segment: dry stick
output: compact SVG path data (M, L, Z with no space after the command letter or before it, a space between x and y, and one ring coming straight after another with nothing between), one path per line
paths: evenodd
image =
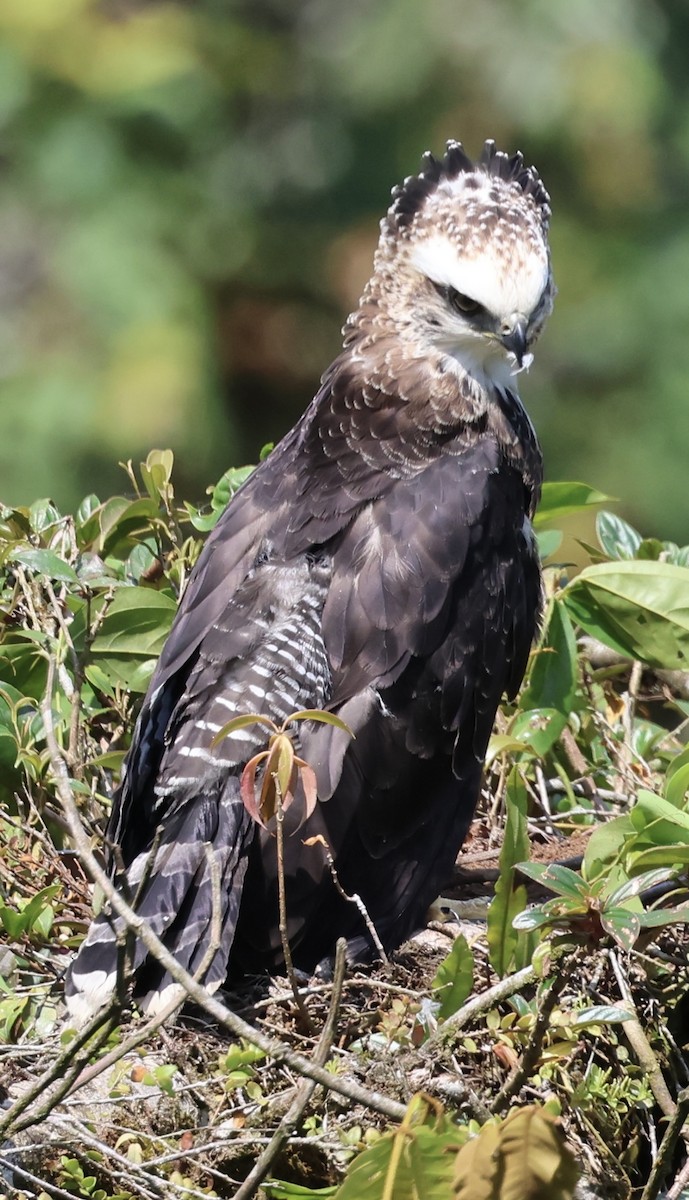
M56 1197L60 1200L74 1200L74 1193L66 1190L37 1176L25 1169L13 1163L8 1159L0 1154L0 1168L9 1172L31 1183L39 1186L42 1192Z
M559 974L555 978L541 1005L532 1031L519 1062L490 1105L490 1111L494 1114L501 1112L519 1091L534 1069L540 1056L549 1025L551 1016L560 995L579 961L580 956L575 953L562 967Z
M73 1042L60 1053L52 1066L28 1089L16 1101L0 1120L0 1139L11 1130L14 1134L34 1123L33 1117L25 1122L17 1121L36 1098L42 1095L50 1084L63 1077L63 1072L79 1053L105 1025L105 1035L101 1041L105 1041L110 1034L118 1006L114 1003L94 1016ZM89 1045L89 1057L101 1043L100 1038L95 1047Z
M169 1200L171 1195L203 1200L206 1194L182 1184L156 1177L149 1168L150 1164L133 1163L126 1156L93 1135L88 1123L76 1119L70 1114L69 1118L56 1117L52 1123L54 1128L59 1130L77 1146L77 1150L85 1149L94 1151L101 1156L103 1166L111 1178L131 1187L133 1176L136 1180L136 1185L138 1189L137 1200L143 1195L153 1200L157 1197ZM183 1155L177 1150L177 1161Z
M346 892L341 883L338 876L333 855L324 836L320 834L313 838L306 844L317 843L322 845L335 887L339 894L346 902L354 904L358 909L368 929L381 961L387 965L389 961L374 925L363 900L358 893L350 894Z
M284 809L282 799L282 792L277 772L273 772L273 780L276 798L276 844L278 877L279 930L287 975L295 1002L306 1031L310 1034L315 1034L315 1027L300 992L295 974L288 934L286 892L284 864Z
M686 1190L689 1184L689 1159L688 1157L683 1166L670 1187L667 1192L667 1200L681 1200L681 1196L686 1195Z
M301 1084L291 1105L249 1174L235 1195L234 1200L251 1200L283 1147L296 1128L316 1087L314 1080L306 1080ZM346 941L340 938L337 942L332 994L328 1014L312 1059L322 1067L328 1059L336 1026L342 994L346 961Z
M447 1039L452 1037L479 1015L537 980L538 976L533 966L529 966L503 979L481 994L474 997L447 1019L433 1032L424 1045L423 1050L432 1052ZM553 960L564 952L564 948L553 948Z
M632 1019L623 1022L622 1029L635 1055L648 1077L648 1081L656 1101L666 1117L671 1120L675 1115L676 1104L669 1090L657 1058L639 1021L631 991L622 971L616 951L610 950L608 954L625 1006L629 1007L634 1015Z
M365 1088L354 1081L335 1077L286 1045L267 1037L260 1031L234 1014L185 971L145 921L136 914L116 890L93 854L72 795L70 779L55 736L49 702L44 701L41 707L44 721L46 740L59 798L64 809L75 846L91 877L99 885L112 908L134 932L149 952L186 991L188 996L215 1021L237 1038L244 1038L259 1048L278 1063L283 1063L296 1073L314 1080L322 1086L385 1116L394 1121L401 1121L406 1111L405 1106L382 1094Z
M117 1047L82 1072L65 1095L70 1095L116 1063L150 1037L180 1006L180 996L174 996L164 1007ZM220 914L221 901L220 892L220 875L219 866L208 844L206 851L211 879L212 906L211 915L211 937L201 962L195 971L193 977L198 980L202 979L211 963L221 939Z
M669 1169L680 1135L686 1140L688 1131L684 1128L689 1114L689 1088L685 1088L679 1095L674 1113L669 1122L662 1140L648 1180L641 1196L641 1200L655 1200L659 1193L662 1184Z

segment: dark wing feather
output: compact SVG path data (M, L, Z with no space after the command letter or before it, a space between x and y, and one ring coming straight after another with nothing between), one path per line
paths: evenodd
M329 706L351 725L356 738L324 725L300 726L303 754L316 770L322 803L285 848L291 935L300 965L312 966L339 934L361 935L361 915L334 890L322 847L305 850L304 839L320 834L336 855L342 885L362 896L386 945L393 946L420 921L465 835L477 793L481 762L500 695L519 680L536 621L538 567L521 530L527 501L521 472L504 458L497 439L470 425L458 434L419 425L415 393L391 397L381 386L360 387L345 358L334 364L302 420L240 489L210 538L190 581L141 712L109 831L136 877L160 825L161 841L141 905L183 963L193 968L207 943L212 908L207 853L214 854L223 882L223 943L208 978L220 982L231 950L235 966L262 969L279 963L275 854L271 838L256 835L239 801L238 781L243 765L265 742L264 730L237 731L214 748L213 737L231 715L259 711L280 722L295 709ZM97 921L73 972L71 987L107 969L107 916ZM137 991L166 985L139 947ZM299 816L290 809L287 825L296 825Z

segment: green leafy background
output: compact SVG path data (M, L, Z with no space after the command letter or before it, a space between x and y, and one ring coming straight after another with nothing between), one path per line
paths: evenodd
M560 296L533 373L523 386L544 443L550 478L586 478L624 501L624 512L639 526L685 542L689 290L689 227L686 198L689 181L689 12L681 0L592 0L380 1L373 5L274 0L145 3L141 0L8 0L0 6L0 125L4 155L0 200L0 354L5 438L0 445L0 488L4 501L21 505L50 494L63 510L89 491L114 492L118 459L143 456L152 444L173 446L182 494L195 497L231 463L254 462L260 445L290 427L338 346L340 325L366 280L377 230L392 185L417 167L421 152L455 135L475 154L487 135L535 160L554 198L553 251Z

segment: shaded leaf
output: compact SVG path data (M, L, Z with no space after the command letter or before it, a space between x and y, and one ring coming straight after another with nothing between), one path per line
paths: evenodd
M666 771L665 798L678 808L682 806L689 788L689 748L687 748L670 762Z
M566 1145L554 1117L541 1107L535 1105L513 1110L500 1124L490 1124L483 1127L477 1137L468 1142L459 1152L455 1161L454 1193L456 1200L572 1200L579 1174L574 1157Z
M537 533L536 537L540 559L544 561L559 549L563 540L563 533L559 530L544 530Z
M571 1024L578 1028L591 1025L623 1023L634 1019L634 1013L614 1005L598 1005L579 1010L572 1018Z
M27 548L13 551L11 559L35 573L44 575L53 580L75 584L79 582L76 572L70 564L50 550Z
M640 916L626 908L610 908L600 913L601 926L615 941L624 951L631 951L638 937L640 929Z
M540 529L545 523L609 501L613 498L583 483L575 482L546 482L543 486L538 510L534 522L535 528Z
M516 767L510 775L505 793L506 815L505 831L500 856L498 880L496 884L494 898L489 905L487 923L487 933L490 961L497 974L501 976L507 973L514 959L521 932L513 927L513 920L525 907L527 899L525 886L515 883L515 867L529 852L527 821L528 796L526 786Z
M553 601L550 607L547 623L534 658L527 685L520 698L520 708L525 711L531 709L556 709L567 718L574 707L577 687L578 674L576 641L570 617L565 606L560 601Z
M633 561L626 563L603 563L586 568L564 589L563 598L573 618L590 634L622 654L657 668L686 668L689 663L689 569L667 563Z
M460 934L455 940L451 951L440 964L430 986L440 1004L437 1015L443 1021L455 1013L467 999L471 992L473 984L473 954L464 935Z
M596 533L602 548L611 559L622 560L627 560L635 558L642 542L641 536L631 525L615 514L605 511L596 514Z
M655 909L646 911L639 916L641 928L655 928L673 924L689 924L689 903L681 906Z
M336 1194L338 1200L402 1200L449 1200L453 1173L453 1157L450 1152L459 1144L459 1133L447 1121L434 1119L431 1123L424 1123L428 1118L421 1107L422 1097L415 1097L410 1104L410 1110L416 1105L419 1112L408 1114L399 1128L383 1136L380 1141L357 1156L350 1166L345 1180Z

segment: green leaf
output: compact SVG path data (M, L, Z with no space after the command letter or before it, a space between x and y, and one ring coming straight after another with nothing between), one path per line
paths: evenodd
M29 518L31 529L36 533L40 534L60 520L60 513L52 502L47 499L39 499L30 505L29 514Z
M577 1028L593 1025L606 1024L617 1024L626 1022L634 1019L634 1013L624 1010L614 1005L598 1005L578 1010L570 1023Z
M146 532L158 517L158 505L152 498L146 497L133 501L120 497L114 497L104 503L98 514L100 529L100 536L98 544L99 551L105 555L115 554L122 549L128 552L133 538Z
M380 1141L357 1156L350 1166L345 1180L336 1194L337 1200L381 1200L386 1195L401 1200L447 1200L451 1195L451 1184L453 1173L453 1152L458 1146L457 1130L439 1131L423 1124L407 1134L401 1131L386 1135Z
M689 924L689 903L675 908L662 908L649 910L639 915L639 920L642 928L662 927L673 924Z
M634 528L621 518L612 513L604 511L597 514L596 521L596 531L601 547L610 558L616 560L630 560L636 557L642 542L641 536Z
M672 832L672 836L676 836L677 829L684 831L689 835L689 812L678 808L670 803L665 799L645 789L639 789L635 806L631 811L632 815L639 814L644 818L645 822L661 820L665 823L664 827Z
M554 864L541 864L526 861L517 863L520 872L543 886L563 897L580 901L587 895L587 887L579 874L568 868Z
M113 599L91 647L94 656L106 656L122 655L148 658L159 655L170 628L177 607L174 599L165 593L142 587L120 587Z
M579 873L558 864L548 864L540 875L539 883L563 897L579 901L584 900L587 894L587 887ZM533 878L532 868L538 864L525 863L519 867L525 873Z
M52 580L77 584L79 580L74 568L67 562L50 550L26 548L13 551L11 560L19 563L34 573L44 575Z
M527 908L520 912L513 918L512 925L515 930L528 932L543 928L556 922L558 918L549 911L546 910L544 906L535 906L537 907Z
M559 738L567 722L567 716L557 708L537 708L517 713L511 724L511 735L522 744L523 752L530 751L538 757L544 757Z
M669 762L666 775L665 798L672 804L679 808L683 805L689 786L689 747Z
M587 484L576 482L547 482L543 485L540 503L534 522L534 527L539 529L546 523L609 501L613 498L592 488Z
M563 540L563 533L559 530L544 530L537 533L536 536L540 559L543 562L559 550Z
M312 720L333 726L343 731L353 738L355 736L350 728L342 719L332 712L315 709L309 710L301 710L294 713L287 717L285 723L296 721Z
M520 698L520 708L525 711L531 709L555 709L567 716L571 713L575 701L578 677L576 640L570 617L564 604L556 600L551 604L543 634L534 657L527 685Z
M625 815L600 824L595 829L587 841L582 868L582 874L586 880L593 880L610 869L613 863L617 861L622 854L626 842L635 832L629 816Z
M689 569L666 563L633 561L626 563L603 563L586 568L564 590L562 595L572 617L589 633L622 654L657 668L686 668L689 663Z
M275 723L269 718L260 714L243 714L230 720L215 734L210 743L211 747L215 747L223 740L234 732L256 724L260 724L266 727L273 732L275 731Z
M450 952L440 964L431 984L432 989L440 1003L438 1014L439 1019L445 1020L459 1009L471 993L473 982L473 954L464 935L460 934L456 939Z
M490 766L495 759L504 754L527 754L532 748L525 740L514 737L508 734L493 734L490 739L485 761L486 766Z
M513 920L526 906L527 898L525 886L516 883L515 868L529 854L529 842L527 824L528 794L525 783L516 767L512 769L505 793L506 819L503 843L499 863L499 875L495 890L495 895L488 908L487 933L490 962L497 974L502 977L508 972L514 960L521 938L521 948L526 947L523 933L513 927Z
M673 878L675 871L671 868L661 868L645 872L625 882L611 892L607 899L607 904L613 908L620 905L626 900L640 895L641 892L654 887Z
M75 517L75 522L78 527L83 527L100 506L100 500L95 494L91 493L82 500L77 510Z
M118 588L91 647L92 662L86 666L85 673L92 685L103 690L118 685L135 692L145 691L175 615L176 603L168 594L147 588L131 586ZM103 688L103 676L107 684Z
M673 874L683 866L689 865L689 841L682 844L670 843L652 847L646 850L636 851L632 849L628 855L631 870L646 870L656 867L669 866L673 867Z
M336 1196L338 1190L337 1187L329 1187L318 1189L313 1189L296 1184L277 1181L267 1181L262 1184L262 1189L270 1200L311 1200L325 1200Z
M628 952L632 950L637 939L640 929L640 915L632 912L626 908L610 908L600 914L601 923L604 929L622 949Z

